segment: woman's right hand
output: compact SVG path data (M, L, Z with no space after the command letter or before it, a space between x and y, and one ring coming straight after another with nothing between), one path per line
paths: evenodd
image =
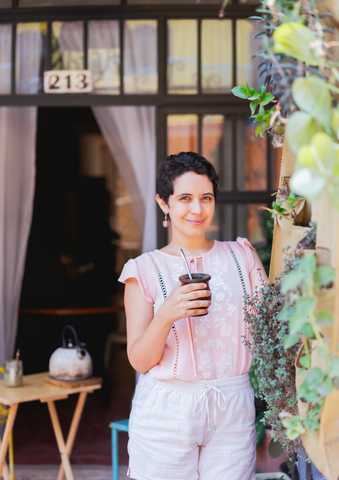
M207 287L205 283L183 284L179 283L171 292L163 303L159 308L156 315L162 318L162 321L168 322L171 325L179 319L193 316L206 314L208 312L208 308L211 304L210 298L211 292L205 288Z

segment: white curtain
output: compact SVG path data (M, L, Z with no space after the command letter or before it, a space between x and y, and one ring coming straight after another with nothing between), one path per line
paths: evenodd
M32 216L35 180L35 150L37 111L37 107L0 107L0 365L3 365L3 361L12 357L14 352L21 287L24 271L26 251Z
M156 149L155 126L155 107L93 107L94 114L113 157L116 162L130 196L132 206L138 225L143 236L143 252L156 249L156 214L155 191Z
M11 44L12 26L9 24L0 25L0 94L9 94L11 91Z

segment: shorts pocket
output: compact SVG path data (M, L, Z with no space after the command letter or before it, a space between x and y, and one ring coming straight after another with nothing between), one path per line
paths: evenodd
M141 418L144 411L147 403L151 396L151 393L155 385L155 383L148 382L145 380L137 385L134 397L132 403L132 408L130 416L130 423L135 421Z

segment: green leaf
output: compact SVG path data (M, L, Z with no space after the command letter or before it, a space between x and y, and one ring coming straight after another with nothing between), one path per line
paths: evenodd
M266 105L276 98L272 94L268 93L264 93L266 94L263 94L260 100L260 102L262 105Z
M294 81L292 89L294 101L299 108L305 112L310 114L326 127L330 125L331 119L332 98L328 88L321 82L319 82L319 77L313 75L309 75L311 76L298 78Z
M312 138L320 129L317 125L315 119L309 114L301 111L297 111L290 116L286 129L287 140L289 145L293 152L293 153L297 154L299 149L302 145L306 145L310 143Z
M251 113L253 116L255 112L258 105L259 105L260 101L257 99L252 101L251 101L250 105Z
M327 185L327 180L322 176L312 170L308 168L302 168L299 170L295 171L290 181L290 187L299 194L308 199L312 203L317 200L324 189Z
M257 137L261 129L262 125L260 123L256 128L255 132L255 136Z
M284 451L280 442L272 438L269 444L268 448L269 454L272 459L280 457L284 452Z
M282 293L286 293L291 290L293 290L303 282L304 282L305 278L305 274L303 271L297 270L293 270L284 278L282 282L281 289Z
M235 87L231 90L234 96L244 99L248 99L248 96L247 91L245 87L238 86L236 87Z
M310 390L312 390L316 389L321 385L324 380L325 376L325 374L321 368L317 367L315 367L310 370L309 371L306 377L304 382Z
M300 358L300 363L305 369L309 369L310 368L311 356L312 355L308 354L303 356Z
M330 360L326 365L329 377L332 378L332 379L337 377L339 380L339 358L337 358Z
M287 335L285 338L284 343L284 347L286 350L291 347L295 345L300 339L299 335L297 334L293 334L295 335Z
M309 322L306 322L302 327L300 330L300 333L305 336L311 339L315 338L314 333L312 326Z
M259 89L258 91L259 95L262 95L266 87L266 85L262 85Z
M316 322L318 325L332 325L334 322L334 317L332 313L328 311L324 310L320 310L318 313L317 317Z
M322 266L316 269L314 276L314 287L317 291L320 287L324 287L328 285L332 282L333 282L336 277L336 273L335 272L332 268L326 266Z
M311 49L310 44L318 39L311 30L307 27L295 22L287 22L282 24L274 31L273 36L274 46L273 48L275 52L286 54L311 65L318 65L319 60Z
M320 395L325 396L326 396L332 393L333 389L333 385L332 380L328 377L326 377L323 383L318 387L318 391Z
M311 274L316 268L317 264L317 260L315 254L311 254L313 255L307 255L301 258L299 265L299 269L310 272Z

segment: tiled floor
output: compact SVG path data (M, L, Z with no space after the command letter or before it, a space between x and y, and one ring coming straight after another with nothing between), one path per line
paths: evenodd
M135 375L127 360L126 349L118 344L112 348L110 375L112 386L109 407L103 409L101 391L93 393L88 397L71 458L71 463L75 465L94 465L111 466L111 432L108 424L115 420L128 418L135 381ZM14 460L16 465L57 465L60 459L56 442L46 404L38 402L32 402L20 405L14 429ZM65 438L67 434L75 406L77 394L66 399L56 402L56 406ZM119 465L127 465L128 461L126 446L127 446L127 433L121 432L119 436Z
M59 468L60 467L47 465L36 466L28 465L20 465L15 467L15 476L16 480L56 480ZM92 465L94 466L75 466L72 468L75 480L112 480L112 472L111 467L99 466ZM126 466L121 466L119 472L119 480L126 480L130 477L126 477Z

